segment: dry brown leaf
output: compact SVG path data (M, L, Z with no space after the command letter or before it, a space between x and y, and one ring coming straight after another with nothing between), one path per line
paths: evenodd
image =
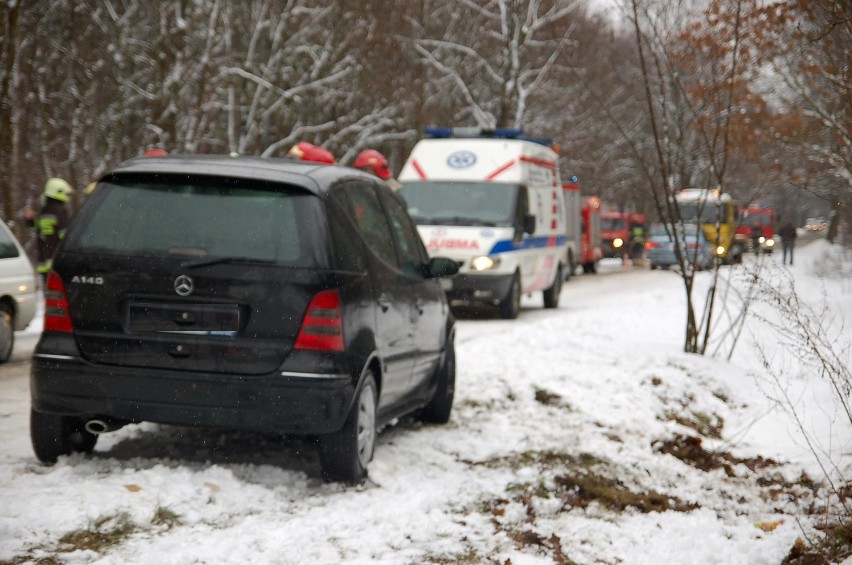
M142 487L139 486L134 484L127 484L129 485L124 485L127 490L131 492L138 492L142 490Z
M775 530L776 528L784 523L784 520L777 520L779 521L765 522L761 522L755 525L765 532L770 532Z
M222 489L216 484L211 482L204 482L204 485L208 488L213 492L218 492Z

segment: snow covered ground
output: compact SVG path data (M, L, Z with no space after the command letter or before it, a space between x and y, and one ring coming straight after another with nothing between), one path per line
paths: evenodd
M356 487L322 483L314 447L304 440L144 424L102 436L93 455L64 457L52 468L37 464L28 437L28 361L40 324L19 335L13 360L0 370L0 562L189 564L298 563L584 563L780 564L804 528L812 536L827 490L814 491L803 472L813 479L852 475L852 431L828 383L762 321L749 319L730 362L727 358L728 335L715 357L682 353L685 313L682 284L676 273L625 267L614 261L602 263L599 275L577 275L564 287L559 310L541 310L538 298L526 298L520 319L509 321L467 315L457 323L458 388L452 421L447 426L424 426L405 419L382 431L367 483ZM763 258L762 278L780 285L790 273L801 298L835 318L822 318L849 368L849 333L840 325L852 323L852 259L834 268L827 244L821 241L798 248L795 268L780 268L780 256ZM801 420L819 460L791 418L791 407ZM712 273L698 273L696 295L704 294ZM731 306L719 314L733 320L742 309L732 297ZM754 304L750 310L774 320L769 304ZM784 391L790 401L787 411L774 402ZM733 275L738 290L746 288L748 277ZM771 368L765 368L755 344L760 344Z

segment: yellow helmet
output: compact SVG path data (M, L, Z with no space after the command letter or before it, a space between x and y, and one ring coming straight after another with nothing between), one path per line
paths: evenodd
M63 202L67 202L69 195L74 192L71 186L64 180L60 178L49 178L45 186L44 193L45 197L54 199Z

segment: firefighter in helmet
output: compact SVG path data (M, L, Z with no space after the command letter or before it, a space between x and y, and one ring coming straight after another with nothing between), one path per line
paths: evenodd
M335 164L335 160L333 156L328 150L305 141L301 141L293 146L288 152L288 156L294 157L303 161L316 163Z
M25 212L26 223L33 229L37 237L37 256L38 262L37 271L44 278L50 270L52 265L52 258L64 235L70 219L67 203L70 194L74 192L68 182L60 178L50 178L46 183L42 197L42 206L37 215L30 207Z
M384 181L394 190L398 190L401 186L392 176L388 162L384 155L377 151L372 149L368 149L361 152L356 158L353 164L354 168L360 169L372 174Z

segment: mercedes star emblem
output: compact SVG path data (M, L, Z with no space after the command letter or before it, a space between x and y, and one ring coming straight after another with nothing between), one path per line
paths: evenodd
M192 279L188 276L184 275L180 275L175 279L174 284L174 288L176 293L181 296L187 296L191 294L194 288L194 284Z

